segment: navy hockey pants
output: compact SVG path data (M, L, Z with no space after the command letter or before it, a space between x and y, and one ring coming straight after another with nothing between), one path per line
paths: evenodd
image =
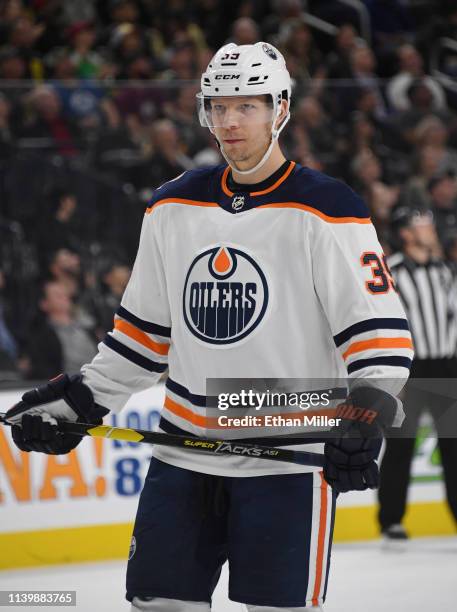
M232 477L212 476L176 467L152 458L139 503L134 529L127 572L127 598L130 602L134 597L160 597L190 601L210 601L224 562L229 561L229 598L235 601L254 605L285 607L321 605L325 598L330 560L336 497L320 473L294 474L253 477Z

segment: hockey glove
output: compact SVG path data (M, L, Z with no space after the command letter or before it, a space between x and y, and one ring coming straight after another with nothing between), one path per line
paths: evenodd
M5 420L12 424L12 436L16 446L23 451L33 451L56 455L68 453L78 445L83 437L77 435L58 432L57 419L86 422L101 425L103 416L110 411L95 404L91 389L82 382L82 376L62 374L43 385L25 393L20 401L6 413Z
M391 395L377 388L371 387L359 387L352 391L344 404L339 405L336 410L336 417L341 419L340 424L330 431L336 436L326 441L324 451L325 458L324 471L324 476L329 485L337 492L346 492L352 490L364 490L368 488L377 488L379 484L379 470L376 462L381 448L385 429L392 425L397 409L397 399Z

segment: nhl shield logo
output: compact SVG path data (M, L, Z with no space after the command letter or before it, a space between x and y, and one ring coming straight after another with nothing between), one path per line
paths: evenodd
M269 300L268 284L264 272L255 260L245 252L233 247L215 246L197 255L191 264L186 278L183 297L183 315L187 327L193 335L203 342L218 346L231 345L243 339L253 332L265 316Z
M244 207L245 203L245 197L242 195L238 195L233 198L232 203L232 209L236 211L240 210Z

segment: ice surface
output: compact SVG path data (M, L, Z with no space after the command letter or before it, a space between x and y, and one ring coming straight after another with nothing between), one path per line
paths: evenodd
M325 612L431 612L457 612L457 537L450 538L425 538L412 540L404 552L384 550L379 542L335 545L332 557L332 567ZM0 590L77 590L77 607L20 607L21 610L39 611L64 610L82 612L128 612L129 606L124 599L125 562L94 563L0 572ZM227 600L227 568L225 567L213 601L213 612L242 612L243 606Z

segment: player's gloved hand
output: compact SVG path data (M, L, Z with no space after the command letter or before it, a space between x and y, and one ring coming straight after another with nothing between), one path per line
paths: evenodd
M82 439L79 435L58 432L57 420L89 422L95 424L101 424L103 416L110 411L95 404L91 389L82 382L82 376L62 374L47 383L23 394L21 401L6 412L5 420L12 425L12 437L17 447L24 451L34 451L57 455L67 453L77 446Z
M342 419L339 425L331 429L331 433L336 437L327 439L324 450L325 462L323 471L326 480L336 492L346 492L352 490L364 490L368 488L377 488L379 484L379 470L376 462L381 448L385 429L391 426L395 417L398 401L395 397L377 388L371 387L360 387L353 390L347 398L345 403L338 406L336 412L336 418Z

